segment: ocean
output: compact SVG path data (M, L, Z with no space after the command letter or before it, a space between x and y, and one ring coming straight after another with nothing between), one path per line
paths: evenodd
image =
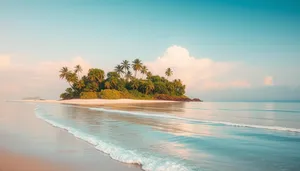
M120 162L138 164L145 170L155 170L186 171L190 170L213 171L293 171L300 170L300 103L260 102L211 102L195 103L138 104L99 106L83 106L48 104L37 104L35 108L35 116L54 126L63 129L72 135L89 143L100 152L108 154L111 158Z
M0 147L8 148L16 151L76 166L77 170L139 170L138 164L143 170L164 171L186 171L190 170L211 171L295 171L300 170L300 103L294 102L204 102L144 104L125 104L98 106L85 106L56 104L7 102L1 103L0 122ZM121 167L120 162L133 164L125 164Z

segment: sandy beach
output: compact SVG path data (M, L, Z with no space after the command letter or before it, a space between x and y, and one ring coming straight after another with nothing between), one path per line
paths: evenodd
M27 156L14 153L0 149L0 170L3 171L64 171L71 170L71 169L64 166L60 166L55 163L56 164L48 162L50 161L45 161L35 157Z
M111 159L110 157L95 149L89 144L72 136L65 131L52 127L45 122L35 117L33 112L34 110L34 105L30 105L30 103L43 103L60 104L83 105L98 105L121 104L136 104L159 103L171 103L175 101L149 100L141 100L121 99L115 100L93 99L73 99L71 100L17 100L12 102L26 102L24 103L2 103L2 111L0 115L0 129L0 136L3 138L0 142L0 171L50 171L73 170L83 170L87 169L92 170L96 170L101 167L102 169L109 170L140 170L139 166L124 164ZM48 147L39 145L40 141L44 144L55 144L62 147ZM59 155L57 159L53 158L52 154ZM24 138L18 138L18 134L26 137ZM41 152L46 153L47 154L38 154ZM20 110L22 111L22 115L20 115ZM81 158L87 158L84 160ZM57 137L62 137L58 139ZM74 155L78 157L73 157Z
M16 100L18 101L23 102L27 102L46 103L56 103L65 104L84 105L98 105L115 104L138 104L157 103L178 103L178 101L174 101L158 100L143 100L125 99L72 99L70 100Z
M36 106L35 104L25 103L20 103L0 102L0 109L1 107L0 117L0 171L50 171L73 170L88 170L92 171L103 170L113 170L136 171L141 170L139 166L121 163L121 162L114 160L109 156L96 149L90 144L73 136L66 131L52 126L35 116L34 110Z

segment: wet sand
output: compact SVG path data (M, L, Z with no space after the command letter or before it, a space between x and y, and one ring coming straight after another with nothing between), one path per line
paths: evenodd
M11 152L5 151L0 149L0 171L69 171L74 169L67 168L66 166L61 166L54 163L37 158L29 156L17 154Z
M33 171L37 170L41 171L64 170L74 170L78 171L85 170L93 171L106 170L141 171L140 166L122 163L112 159L109 156L98 150L88 143L80 139L76 138L63 129L56 128L36 117L34 111L36 104L13 102L0 102L0 171Z
M117 104L138 104L157 103L176 103L177 101L158 100L143 100L125 99L72 99L70 100L18 100L21 102L26 102L45 103L58 103L65 104L84 105L100 105Z

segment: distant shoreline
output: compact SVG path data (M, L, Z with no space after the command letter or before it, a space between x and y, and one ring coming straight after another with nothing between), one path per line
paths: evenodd
M181 101L176 101L158 100L143 100L125 99L110 99L112 100L104 99L72 99L70 100L15 100L15 102L26 102L45 103L53 103L64 104L83 105L97 105L116 104L139 104L156 103L177 103Z

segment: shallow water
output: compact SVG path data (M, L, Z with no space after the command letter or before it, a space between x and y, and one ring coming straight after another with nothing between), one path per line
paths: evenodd
M54 126L64 129L74 136L89 142L97 149L109 155L113 159L127 163L134 163L141 164L144 170L196 170L213 171L217 170L228 171L258 171L262 170L267 171L292 171L300 169L300 103L238 103L234 102L211 103L205 102L203 103L183 103L161 104L138 104L107 106L94 106L88 107L52 104L38 104L35 109L36 116Z
M78 138L75 138L73 135L62 129L54 127L43 120L37 118L35 112L36 104L22 103L4 103L0 102L0 152L3 150L8 151L21 156L38 158L46 163L50 162L51 163L62 166L71 170L76 170L80 171L85 170L91 171L108 170L137 171L141 170L138 166L122 163L111 159L108 155L104 155L92 145ZM48 170L45 167L44 170Z

